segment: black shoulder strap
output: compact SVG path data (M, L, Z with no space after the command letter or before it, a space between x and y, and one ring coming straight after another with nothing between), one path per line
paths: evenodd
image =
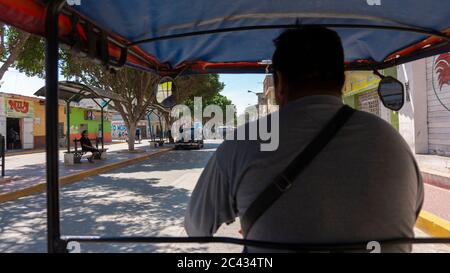
M241 222L242 230L244 235L247 236L250 230L253 225L265 211L269 209L275 201L283 195L283 193L290 189L296 178L333 138L352 115L355 110L348 106L343 106L327 124L310 143L287 167L283 172L276 176L274 180L255 200L249 207L242 217Z

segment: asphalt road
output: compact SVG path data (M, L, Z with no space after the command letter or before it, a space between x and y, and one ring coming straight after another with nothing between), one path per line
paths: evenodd
M63 235L139 236L185 236L183 225L183 217L190 194L204 166L217 147L219 143L207 143L204 150L174 151L135 165L90 177L82 181L63 187L61 191L61 223ZM46 252L46 209L45 194L42 193L1 204L0 209L0 252ZM242 252L242 246L219 244L107 244L81 244L81 252ZM221 228L218 235L238 237L239 225L235 224ZM447 246L417 246L414 251L425 252L437 252L450 251ZM420 236L426 235L418 231Z
M141 236L185 236L183 225L184 214L190 194L203 168L217 147L217 143L210 143L202 150L189 150L174 151L138 164L91 177L79 182L65 186L61 190L61 226L63 235ZM0 252L46 252L46 205L45 194L43 193L0 204ZM196 252L215 251L240 252L242 247L219 244L207 245L160 244L156 245L134 244L81 244L81 252ZM230 227L225 228L223 235L233 235L238 237L238 227Z

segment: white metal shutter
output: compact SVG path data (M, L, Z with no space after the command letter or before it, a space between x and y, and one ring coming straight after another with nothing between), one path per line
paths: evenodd
M450 154L450 112L439 102L438 98L439 98L446 107L450 109L450 85L445 84L440 88L437 77L439 76L435 73L434 64L435 57L426 58L427 84L428 119L429 141L429 152L433 154L437 154L449 156ZM434 87L433 85L433 81L434 79ZM438 97L436 95L435 92L437 93Z

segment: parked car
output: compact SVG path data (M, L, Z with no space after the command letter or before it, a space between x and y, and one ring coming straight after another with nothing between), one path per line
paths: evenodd
M198 129L191 127L193 128L187 129L191 132L187 136L186 133L181 128L181 138L176 141L175 144L175 149L201 149L204 147L204 143L203 136L201 130L201 129L202 128ZM197 130L197 135L196 133Z

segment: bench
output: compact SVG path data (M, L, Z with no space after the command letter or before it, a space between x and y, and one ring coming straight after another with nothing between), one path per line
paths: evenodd
M79 149L79 145L78 144L81 140L76 138L74 140L74 150L66 153L67 154L69 153L73 155L73 162L76 163L81 163L82 158L88 158L87 154L88 152L89 151L84 151L81 149ZM99 152L99 154L94 155L93 159L102 159L104 154L109 149L99 149L98 146L100 141L100 137L95 139L91 139L91 141L95 141L96 145L96 148Z
M164 143L164 140L152 140L154 141L149 141L150 147L155 147L156 149L159 145L160 147L164 145L165 141Z

